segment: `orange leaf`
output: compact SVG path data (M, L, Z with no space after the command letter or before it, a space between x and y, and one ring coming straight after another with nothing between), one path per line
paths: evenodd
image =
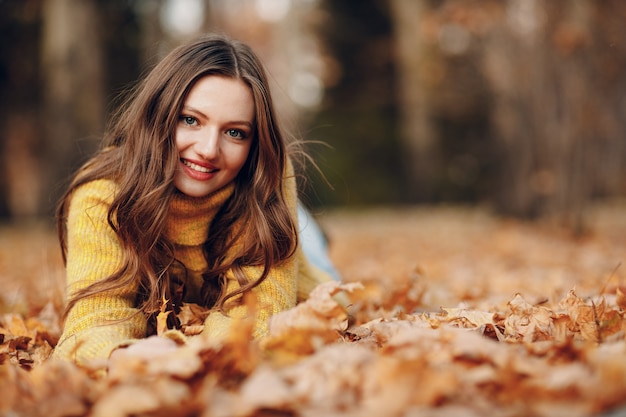
M616 290L617 297L616 302L619 308L626 310L626 295L619 286Z
M156 331L159 336L164 334L168 330L167 319L171 311L166 311L169 300L165 299L165 296L163 296L161 308L156 320L157 322Z

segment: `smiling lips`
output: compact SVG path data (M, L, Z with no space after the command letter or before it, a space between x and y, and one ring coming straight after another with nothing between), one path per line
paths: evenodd
M206 180L212 178L215 173L220 170L210 165L201 165L197 163L192 162L186 159L181 158L181 162L184 168L184 171L192 178L198 180Z

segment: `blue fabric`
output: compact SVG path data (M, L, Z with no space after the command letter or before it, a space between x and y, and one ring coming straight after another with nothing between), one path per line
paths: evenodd
M328 273L334 280L341 281L341 277L328 256L328 243L321 229L311 214L299 202L298 207L298 220L299 236L304 254L311 263L318 268Z

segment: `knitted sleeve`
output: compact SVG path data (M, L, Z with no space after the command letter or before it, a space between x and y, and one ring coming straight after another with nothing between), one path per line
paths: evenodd
M116 187L113 182L105 180L97 180L78 188L74 193L70 203L67 221L67 290L70 297L78 290L109 276L121 267L123 253L121 246L116 235L107 222L107 215ZM135 308L134 303L137 287L133 286L106 292L82 299L69 311L60 340L54 352L55 357L69 359L81 364L94 359L106 359L114 349L127 343L130 339L146 337L146 321L143 315Z
M273 268L265 280L251 291L255 295L257 303L257 309L255 321L255 336L262 337L267 333L269 318L279 312L294 307L296 303L305 300L316 286L323 282L331 280L329 275L311 265L304 255L302 249L298 247L295 255ZM231 307L225 306L225 315L218 312L213 313L207 317L203 333L209 337L219 338L225 336L231 322L233 318L243 318L248 314L247 307L233 302ZM296 183L293 168L289 162L283 182L283 191L285 199L293 219L297 220L297 194ZM262 267L251 266L243 268L244 272L249 279L254 279L262 274ZM231 292L240 286L232 274L229 274L226 292Z

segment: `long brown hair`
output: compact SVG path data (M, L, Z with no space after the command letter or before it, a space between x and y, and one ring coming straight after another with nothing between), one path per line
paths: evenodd
M169 206L175 190L173 182L179 159L174 139L174 131L186 97L196 80L209 74L240 79L250 87L255 105L255 134L247 161L236 178L234 192L218 213L210 228L211 240L204 244L204 253L208 263L202 297L207 305L222 309L226 301L256 286L264 280L271 268L294 254L297 243L295 219L291 218L282 190L282 181L287 165L287 148L276 119L265 72L258 58L247 45L222 36L207 35L180 46L168 54L131 93L115 115L111 129L105 135L103 148L76 173L57 209L57 228L64 261L67 255L66 228L67 211L73 190L95 179L107 178L115 181L119 188L108 213L108 222L118 236L124 253L123 266L116 273L73 294L68 303L66 313L81 299L106 291L122 288L139 280L140 296L137 302L140 311L151 314L157 309L162 298L171 296L169 267L176 262L172 243L165 237L164 232ZM225 275L231 269L240 284L240 289L230 294L223 294ZM264 270L260 276L247 279L242 268L249 265L262 265ZM227 259L224 255L235 247L235 241L245 242L235 254ZM210 295L216 287L221 293L217 300Z

